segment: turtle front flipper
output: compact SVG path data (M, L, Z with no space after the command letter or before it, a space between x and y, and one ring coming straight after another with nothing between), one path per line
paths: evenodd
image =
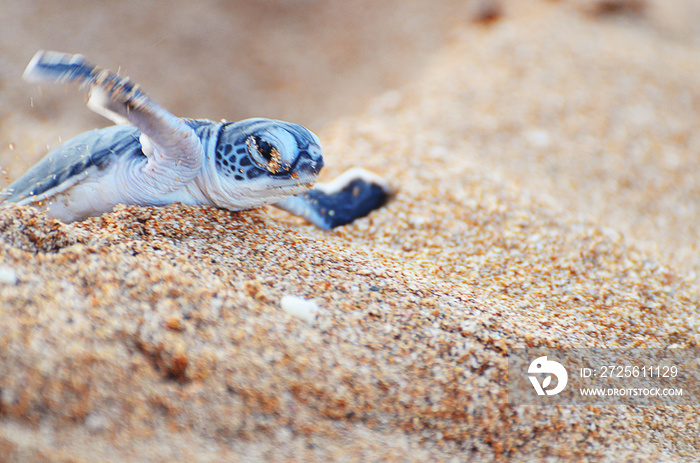
M159 194L174 191L195 178L203 162L204 152L199 138L188 124L164 109L152 100L127 78L89 63L83 56L47 51L39 51L28 64L23 76L25 80L32 82L44 82L75 83L92 91L88 107L118 123L127 121L141 130L143 151L150 160L138 175L152 187L148 193Z
M384 205L394 192L382 178L371 172L361 168L354 168L345 172L332 181L326 184L318 184L312 189L301 194L289 197L272 205L278 208L303 218L323 229L328 230L351 222L358 218L366 216L372 211Z

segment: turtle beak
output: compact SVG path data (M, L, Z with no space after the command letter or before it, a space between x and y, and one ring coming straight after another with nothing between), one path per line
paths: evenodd
M298 160L297 167L297 172L302 175L310 175L316 177L320 172L324 165L322 157L319 157L313 160L310 155L305 154Z

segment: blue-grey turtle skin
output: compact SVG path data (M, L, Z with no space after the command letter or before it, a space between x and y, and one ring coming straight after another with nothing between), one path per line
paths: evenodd
M328 184L314 184L324 163L319 138L301 125L276 120L257 118L233 122L214 122L209 120L177 118L155 103L128 79L92 65L81 56L42 51L36 54L28 66L24 76L29 81L76 83L90 89L89 108L120 124L83 133L51 152L1 193L4 201L33 206L46 210L49 216L68 222L108 212L118 203L155 206L178 202L194 205L213 205L231 210L243 210L269 204L302 217L325 230L346 224L382 206L390 196L389 187L381 178L361 168L351 169Z

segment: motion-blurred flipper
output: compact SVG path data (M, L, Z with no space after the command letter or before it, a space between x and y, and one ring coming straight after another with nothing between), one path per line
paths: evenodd
M143 152L151 160L145 169L150 176L159 174L164 191L172 191L194 178L204 159L204 153L199 138L185 121L173 115L152 100L135 84L126 77L91 64L82 55L48 51L38 51L27 66L23 76L25 80L32 82L76 83L82 88L89 88L91 93L88 103L89 108L119 124L129 122L140 130Z

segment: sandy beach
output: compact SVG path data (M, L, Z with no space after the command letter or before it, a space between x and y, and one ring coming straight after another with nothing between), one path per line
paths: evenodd
M0 453L6 461L358 461L697 461L700 457L700 405L538 407L507 402L508 354L519 347L700 348L700 260L697 247L700 218L700 8L692 0L447 1L438 9L430 2L265 1L256 3L176 2L165 13L157 2L144 2L138 9L79 2L64 10L49 2L10 2L8 27L0 28L0 162L5 186L64 139L108 122L89 112L76 89L22 83L22 70L37 48L79 52L112 69L121 67L155 99L178 115L216 119L264 116L301 122L319 134L324 146L323 182L354 166L363 166L387 178L398 193L387 206L351 224L327 233L273 208L239 212L177 204L161 207L117 206L114 212L67 225L29 208L3 204L0 211ZM282 309L285 295L313 300L319 310L311 322ZM80 10L84 19L65 31Z

